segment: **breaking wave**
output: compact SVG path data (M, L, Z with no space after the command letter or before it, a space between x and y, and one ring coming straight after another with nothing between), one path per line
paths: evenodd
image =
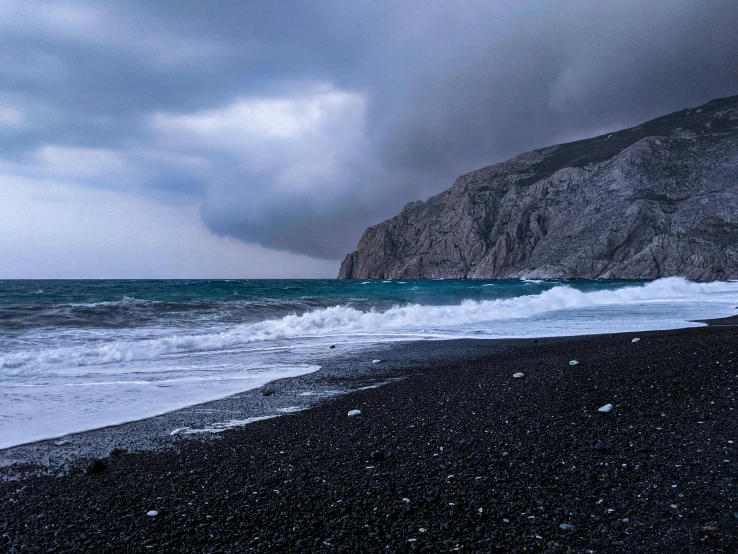
M679 278L666 278L654 282L612 290L584 292L567 285L559 285L539 293L497 300L465 300L458 304L437 306L415 304L399 305L383 310L362 310L346 305L331 306L252 323L222 326L205 332L182 333L156 337L89 342L83 345L10 352L0 356L0 369L5 373L105 364L149 359L168 354L219 351L259 342L358 335L371 336L376 340L388 340L395 336L417 333L430 329L446 338L450 336L469 336L468 326L497 325L501 322L541 316L553 312L611 306L689 302L725 302L725 293L733 297L738 291L738 282L695 283Z

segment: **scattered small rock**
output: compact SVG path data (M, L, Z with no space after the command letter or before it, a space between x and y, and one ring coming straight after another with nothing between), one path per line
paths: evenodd
M609 403L598 408L598 412L605 413L612 411L613 407L613 405Z
M348 417L352 417L356 416L361 415L361 411L357 409L353 409L348 412Z
M262 390L261 394L266 397L270 396L274 394L274 391L270 389L265 389L263 390Z
M328 348L333 349L337 348L336 347L336 345L332 345Z
M110 452L109 456L112 457L118 457L125 453L127 451L119 448L115 448Z
M154 517L158 515L160 513L156 510L149 510L146 515L150 517Z
M641 339L639 338L633 338L631 342L633 343L637 343L640 342Z
M579 364L579 361L577 360L571 360L569 363L570 366L575 366Z
M702 526L702 531L704 531L713 532L718 530L718 527L716 526L704 526L703 528Z
M575 531L576 527L574 525L563 523L564 524L560 524L559 526L562 530L571 532Z
M383 461L385 458L385 454L381 451L375 451L370 453L370 458L376 461Z
M594 444L593 449L597 451L602 453L606 453L608 451L608 447L603 443L602 442L598 442Z
M517 378L523 378L525 376L524 373L520 372L516 372L518 373L513 374L513 378L519 379Z
M383 360L379 359L375 359L371 362L374 364L378 364L383 363Z
M86 467L85 472L86 475L92 475L101 473L105 471L108 467L101 459L95 459L90 461Z

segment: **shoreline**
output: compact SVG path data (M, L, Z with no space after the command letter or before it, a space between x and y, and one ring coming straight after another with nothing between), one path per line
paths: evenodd
M238 429L261 419L280 417L309 409L322 402L368 387L377 387L411 375L413 369L422 370L426 364L446 363L475 356L480 347L486 352L535 344L551 344L563 341L583 340L616 335L602 334L523 338L487 339L464 338L436 340L419 340L379 343L363 352L345 355L334 349L327 349L325 360L318 371L297 377L280 378L259 387L217 399L188 406L153 416L32 441L0 449L0 481L44 474L63 475L80 459L105 458L112 450L141 451L147 450L158 451L178 447L177 439L202 440L217 439L219 434L229 429ZM738 315L726 317L691 321L709 326L738 326ZM676 332L699 327L677 329L616 333L623 336ZM375 366L370 361L378 355L383 363Z
M411 363L414 353L433 350L441 357L474 341L488 341L497 346L508 344L523 344L534 339L529 333L561 339L558 334L567 332L580 336L584 333L634 332L628 329L663 327L669 328L704 324L693 319L733 313L734 296L727 298L719 297L719 311L694 302L676 318L667 312L665 317L636 315L635 321L605 315L576 321L576 317L567 325L557 324L557 318L543 319L541 323L524 324L522 330L514 324L503 332L508 335L527 338L494 338L483 334L485 329L465 328L467 339L454 339L444 346L446 340L432 340L437 346L427 346L421 337L402 336L403 341L380 342L360 349L341 353L343 344L331 351L328 343L317 337L308 361L296 351L287 358L294 363L309 362L313 367L322 366L314 382L309 379L291 378L292 383L306 385L301 389L282 385L288 381L277 380L279 388L285 390L282 400L291 395L295 401L286 404L264 399L253 390L263 390L264 386L233 394L238 387L253 386L234 382L233 386L221 387L220 392L227 395L220 398L216 388L213 393L191 394L198 389L172 387L167 379L163 379L162 392L152 388L130 391L113 389L99 396L94 393L75 395L57 393L53 379L38 394L40 402L29 405L27 416L19 420L16 416L24 411L9 408L25 399L10 388L10 402L2 415L6 426L6 440L0 449L0 480L4 473L2 469L16 462L34 462L48 467L64 465L76 456L103 456L115 448L134 449L155 449L165 447L170 434L218 432L229 426L237 426L254 418L302 409L314 404L313 399L300 396L316 391L324 397L354 389L354 383L375 384L382 379L371 376L376 368L369 366L371 358L380 357L390 360L388 375ZM674 279L661 288L653 283L644 285L643 291L638 291L634 298L651 297L653 292L642 292L655 285L658 295L684 294L683 286L700 295L702 290L693 291L693 284ZM213 361L205 351L200 353L206 370ZM563 304L580 306L581 302L570 300L565 293ZM238 375L243 367L237 360L231 369ZM79 406L91 407L89 411L75 409L74 401L84 403ZM412 305L436 313L437 307ZM44 395L56 399L56 403L43 401ZM207 413L222 415L216 420ZM337 387L326 386L332 382L339 382ZM593 302L609 303L597 297ZM429 314L425 314L422 324L428 321ZM127 377L116 384L127 384ZM59 402L63 398L74 399L76 395L78 399ZM288 340L285 350L292 351ZM598 291L608 295L616 291ZM530 295L514 296L518 300ZM337 340L334 335L324 340ZM581 289L575 296L587 292ZM169 399L164 404L158 398ZM542 294L528 299L537 300ZM440 315L447 310L441 306ZM632 289L626 296L633 297ZM62 416L69 413L68 421ZM73 389L58 389L68 392Z
M436 360L440 357L451 359L470 354L481 344L502 348L533 339L453 339L380 343L360 354L348 354L326 347L326 358L318 371L300 376L277 379L262 386L214 400L193 405L145 418L24 443L0 450L0 480L47 473L58 475L66 473L71 464L81 459L106 457L112 450L159 451L178 447L179 443L187 440L198 441L217 440L219 434L229 429L239 429L248 423L223 426L230 420L240 421L265 417L280 417L308 409L320 403L365 387L375 387L403 378L424 366L430 357ZM383 360L381 364L371 364L378 355ZM13 472L13 464L24 469Z
M37 476L0 484L0 550L128 552L455 552L509 552L729 552L738 549L738 404L738 334L733 326L714 325L680 330L532 340L494 347L485 341L427 346L408 354L409 364L391 361L381 371L404 371L403 378L379 387L347 392L306 410L220 433L218 440L176 440L174 448L127 453L105 459L109 469L98 475L84 476L79 461L62 477ZM610 413L597 412L606 402L615 405ZM350 409L361 409L358 417L346 417Z

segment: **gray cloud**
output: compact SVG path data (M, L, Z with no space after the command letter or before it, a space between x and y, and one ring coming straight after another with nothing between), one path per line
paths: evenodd
M203 224L216 233L272 248L334 260L353 249L364 227L395 214L405 203L442 191L458 175L536 147L604 132L738 91L738 33L738 4L731 0L694 0L599 2L426 2L128 2L115 5L85 2L24 3L0 0L5 18L0 24L0 141L3 172L35 178L73 180L85 186L200 200Z

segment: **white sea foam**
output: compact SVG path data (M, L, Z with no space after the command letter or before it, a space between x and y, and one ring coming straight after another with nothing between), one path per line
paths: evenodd
M585 292L563 285L535 294L506 299L482 301L466 300L457 305L427 306L415 304L394 307L383 311L361 311L344 304L250 324L241 324L206 333L178 334L139 340L115 340L72 347L50 348L11 352L0 356L0 369L3 373L42 370L57 367L86 366L142 360L175 353L218 351L252 343L288 339L312 339L325 336L372 335L378 340L385 334L388 339L399 333L427 333L430 326L439 339L454 336L469 336L468 326L488 326L497 322L531 318L555 312L617 306L621 308L636 304L678 304L685 301L702 303L706 311L711 302L726 311L720 304L735 302L738 286L736 282L692 283L680 278L666 278L643 285L607 290Z
M219 433L231 429L247 425L256 422L271 419L280 416L275 414L276 415L256 416L244 419L235 419L224 422L215 422L203 428L197 429L188 428L181 431L184 434Z
M148 382L122 379L117 383L100 383L100 387L70 387L61 379L34 390L31 395L27 389L5 388L0 392L0 449L24 443L60 437L75 433L147 418L263 386L276 379L295 377L318 371L319 365L295 365L268 368L270 370L241 372L232 367L220 368L222 378L216 382L209 382L207 386L184 384L161 389ZM232 427L246 424L257 419L252 418L247 420L232 420L222 423L213 423L202 429L181 428L173 430L171 434L190 434L204 432L219 432Z
M294 413L305 410L306 409L305 407L295 406L288 406L290 407L281 408L277 410L278 412L285 413Z
M344 304L256 322L235 324L209 321L187 328L175 326L75 329L50 334L43 329L26 337L18 348L0 351L0 448L26 442L148 417L254 388L272 380L312 372L326 355L328 344L338 344L342 354L374 348L377 343L416 339L537 337L667 329L698 325L689 320L734 315L738 300L738 282L692 283L676 277L639 285L585 292L564 284L549 284L552 288L536 294L493 300L467 300L451 305L436 306L409 304L366 312ZM360 354L368 361L380 353L370 350ZM135 304L140 301L128 298L118 301ZM336 391L314 391L319 397ZM221 426L209 426L208 432L216 432Z

